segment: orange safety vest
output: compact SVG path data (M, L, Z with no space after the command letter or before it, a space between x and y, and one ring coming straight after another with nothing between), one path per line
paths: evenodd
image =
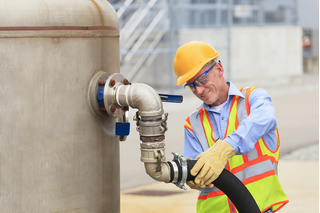
M277 176L277 168L280 151L280 142L278 129L276 129L277 141L277 147L275 151L270 150L262 137L257 141L253 150L245 155L236 155L229 159L225 168L241 180L248 189L256 201L262 213L263 212L271 208L275 212L284 206L288 201ZM223 213L234 213L238 212L229 198L220 190L215 186L212 191L209 192L201 191L197 203L197 213L210 213L214 212ZM206 110L203 108L193 113L187 118L184 126L195 134L199 140L204 150L205 150L212 146L215 142L213 129ZM238 128L240 122L250 114L249 95L256 87L252 87L239 90L244 94L245 98L238 96L234 96L231 104L227 129L225 135L224 139L235 130Z

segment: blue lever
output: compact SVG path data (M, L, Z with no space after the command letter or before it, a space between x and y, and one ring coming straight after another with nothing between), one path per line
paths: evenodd
M162 102L167 102L178 103L182 103L183 101L183 96L179 95L175 95L163 94L159 94L160 98L161 98Z

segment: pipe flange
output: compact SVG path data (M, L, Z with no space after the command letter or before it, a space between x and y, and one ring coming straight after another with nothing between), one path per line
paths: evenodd
M116 90L118 85L121 84L122 84L127 81L124 76L119 73L113 73L115 74L111 74L106 81L104 89L103 98L106 110L110 116L117 118L122 118L124 115L125 111L117 105L116 96Z
M129 110L129 106L118 106L116 98L116 90L119 85L129 85L130 83L122 74L116 73L110 75L106 72L100 71L94 75L90 82L87 97L91 111L96 115L103 118L109 115L115 118L123 118L125 112Z
M89 104L90 111L95 115L101 118L104 118L108 116L108 114L105 109L103 110L97 100L97 95L99 92L100 87L102 83L102 81L105 85L105 81L109 76L110 75L103 71L98 71L93 77L90 82L87 95L87 100Z

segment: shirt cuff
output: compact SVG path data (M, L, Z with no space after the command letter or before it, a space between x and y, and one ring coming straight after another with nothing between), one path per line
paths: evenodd
M235 151L236 155L241 154L243 153L240 153L240 147L237 145L239 144L233 141L240 141L239 137L238 139L239 136L233 135L228 135L230 136L226 136L228 137L223 140L228 143L228 144L232 146L232 147Z

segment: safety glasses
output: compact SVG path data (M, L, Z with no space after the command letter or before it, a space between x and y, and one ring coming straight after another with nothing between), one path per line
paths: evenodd
M196 86L198 86L198 87L203 85L209 80L209 76L207 76L208 72L217 64L215 63L214 62L213 66L206 71L202 74L192 83L187 84L187 82L184 86L184 88L192 92L194 92L196 90Z

